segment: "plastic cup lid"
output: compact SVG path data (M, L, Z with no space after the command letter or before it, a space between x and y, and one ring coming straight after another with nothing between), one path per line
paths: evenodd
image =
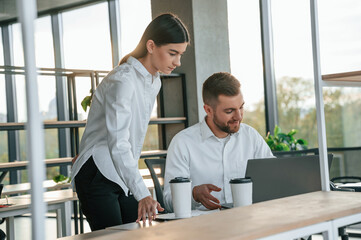
M237 178L231 179L229 183L233 184L236 183L251 183L252 181L250 177L246 177L244 178Z
M190 182L190 179L188 178L181 177L177 177L173 179L171 179L169 183L177 183Z

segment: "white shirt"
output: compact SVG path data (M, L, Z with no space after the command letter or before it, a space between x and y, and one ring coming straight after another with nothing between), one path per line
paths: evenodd
M138 60L130 56L127 62L113 69L103 80L97 88L93 97L91 106L85 131L81 140L79 156L72 168L72 180L74 178L84 163L92 156L96 165L102 174L108 179L116 183L124 190L127 195L129 189L138 201L150 195L149 191L145 185L138 169L138 164L144 139L153 107L157 95L160 89L161 85L159 74L153 77Z
M238 132L229 135L229 139L225 141L218 139L209 128L205 120L178 133L173 139L168 149L164 183L164 200L165 206L168 211L172 211L172 199L169 181L176 177L185 177L190 178L192 187L204 184L212 184L222 188L220 192L213 191L211 194L223 203L232 203L232 196L229 182L231 178L245 177L246 165L248 159L259 158L273 157L271 150L258 132L253 128L245 124L241 123ZM196 209L203 208L201 204L196 202L192 198L192 209Z

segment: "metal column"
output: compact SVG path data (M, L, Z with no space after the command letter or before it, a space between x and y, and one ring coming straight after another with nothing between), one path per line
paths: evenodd
M329 180L329 172L327 154L327 146L326 135L325 122L324 107L322 87L322 82L320 62L319 36L318 25L318 19L317 0L310 0L311 26L312 38L313 60L314 73L315 91L317 121L318 139L320 160L321 182L323 192L324 191L330 191Z
M121 36L120 25L120 15L119 4L119 0L108 0L109 23L110 27L110 32L112 51L112 61L113 67L117 66L120 60L121 55L121 49L120 40Z
M17 116L18 112L17 111L17 101L16 92L15 79L13 74L5 73L6 94L7 114L7 122L18 122ZM9 25L2 27L3 47L4 56L4 60L5 66L13 66L13 56L12 33L12 27ZM13 162L16 160L20 160L19 143L19 135L18 131L14 130L12 131L8 131L8 152L9 162ZM15 184L19 182L19 177L17 171L10 171L10 184Z
M266 133L269 132L273 133L274 128L277 123L278 125L278 112L276 92L276 87L274 69L273 44L272 22L271 13L270 0L260 0L260 6L261 28L262 50L263 67L264 81L265 103L266 130Z
M64 68L63 59L63 37L62 18L60 13L51 15L52 30L54 51L55 64L55 68ZM58 121L65 121L69 120L67 108L66 88L67 90L66 82L66 78L58 75L54 78L56 78L56 91L57 113ZM69 129L58 128L59 153L59 157L66 157L70 156L70 141L69 143L70 136ZM60 166L60 173L68 177L68 170L67 166Z

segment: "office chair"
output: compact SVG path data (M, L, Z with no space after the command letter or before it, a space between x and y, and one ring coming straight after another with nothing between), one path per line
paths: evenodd
M166 160L163 158L159 158L155 159L146 159L144 160L150 172L154 185L157 200L164 209L163 192L163 185L165 170L165 164ZM156 173L155 169L160 170L160 173ZM167 213L165 209L162 213ZM159 181L161 178L161 182ZM162 186L161 184L162 181Z

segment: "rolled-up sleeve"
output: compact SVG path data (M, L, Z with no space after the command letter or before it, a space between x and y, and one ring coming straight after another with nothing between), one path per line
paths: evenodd
M136 94L135 90L131 82L127 81L114 81L109 84L105 97L105 117L108 140L108 145L112 160L115 168L120 177L124 182L133 194L136 200L138 201L150 195L149 191L145 185L138 169L138 159L134 159L132 152L131 145L129 141L130 137L130 131L129 131L132 118L132 108L131 110L133 94Z

